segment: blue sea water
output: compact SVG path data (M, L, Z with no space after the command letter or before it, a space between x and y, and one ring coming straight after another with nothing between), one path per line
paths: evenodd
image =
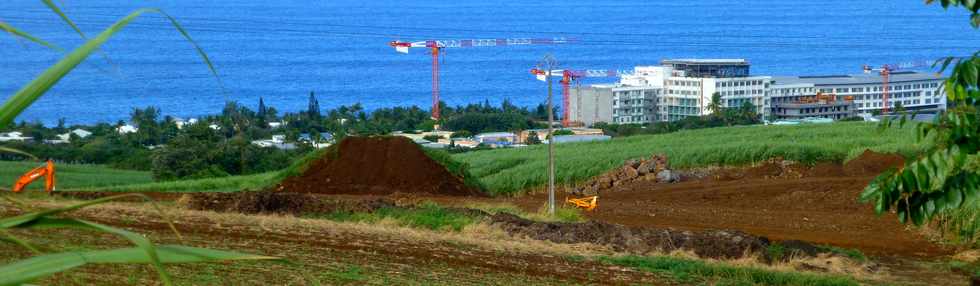
M125 120L133 107L158 106L167 114L184 118L217 112L230 99L255 107L259 98L282 111L305 110L308 92L315 91L322 107L361 103L367 108L402 105L429 106L431 91L431 58L424 50L401 55L386 44L393 40L567 37L578 39L574 44L539 46L479 47L445 50L441 67L442 99L451 105L508 100L520 105L535 105L545 100L545 87L527 72L547 53L553 54L563 67L574 69L629 69L637 65L653 65L665 58L744 58L751 61L754 75L812 75L860 73L862 64L876 65L969 54L980 48L980 32L969 27L967 14L959 8L948 11L913 0L854 1L850 0L793 1L759 0L643 1L513 1L491 0L423 1L297 1L207 1L185 0L158 1L62 0L63 9L90 37L138 7L159 7L176 18L211 57L223 83L219 85L190 44L160 16L150 15L140 18L107 43L102 53L93 55L18 118L51 124L61 117L72 123ZM0 96L9 96L65 54L0 34ZM39 1L11 0L0 4L0 20L61 46L74 49L83 41Z

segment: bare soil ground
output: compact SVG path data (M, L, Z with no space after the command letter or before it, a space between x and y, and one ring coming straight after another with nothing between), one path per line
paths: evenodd
M798 179L751 179L723 182L686 182L668 185L639 183L622 187L620 191L607 192L600 195L599 209L586 215L592 219L626 225L684 229L689 230L733 229L777 240L800 240L821 244L860 249L871 254L889 255L935 256L949 253L922 237L917 231L899 223L894 214L877 216L871 206L857 202L856 198L870 178L802 178ZM545 198L542 194L517 200L525 209L538 208Z
M731 168L715 170L709 175L673 184L639 181L620 186L600 194L599 209L587 214L590 219L638 227L655 227L691 230L734 229L776 240L799 240L820 244L859 249L869 254L934 257L950 253L929 241L916 230L899 222L894 214L876 215L871 205L862 203L857 200L864 187L880 172L902 164L902 157L874 153L869 151L844 165L824 163L811 167L783 163L777 160L746 168ZM539 194L515 199L516 203L526 209L539 208L547 195Z
M650 274L572 257L579 254L612 253L602 247L585 245L556 245L531 240L509 239L503 234L487 229L468 230L461 233L434 233L389 226L334 223L328 221L279 216L230 214L201 211L178 210L178 229L186 239L179 241L160 218L145 205L114 204L82 211L76 214L82 218L123 227L143 233L158 243L178 243L195 246L239 250L286 258L294 263L256 262L182 265L169 267L180 284L241 285L310 285L316 283L327 285L355 284L450 285L473 284L515 285L594 284L632 284L671 285L666 280ZM87 266L69 275L58 275L41 283L53 285L124 285L157 283L156 275L150 268L141 266ZM35 241L48 241L48 246L93 247L124 246L125 242L111 236L91 234L79 231L55 230L20 234ZM9 244L1 244L0 262L28 257L29 253ZM0 208L0 214L9 215L20 211Z

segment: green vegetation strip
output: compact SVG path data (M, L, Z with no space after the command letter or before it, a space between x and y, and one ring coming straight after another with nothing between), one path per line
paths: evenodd
M623 257L600 257L599 261L615 265L629 267L643 271L663 275L668 278L684 284L691 284L706 283L716 285L773 285L842 286L859 285L857 281L849 277L793 272L776 271L750 267L733 266L720 263L712 263L691 259L657 256L625 256Z
M560 144L556 146L556 180L558 184L570 184L583 181L621 166L625 160L648 157L653 154L662 153L668 156L671 166L675 168L687 168L720 165L738 165L755 163L776 157L812 164L827 161L842 162L857 156L866 149L912 156L922 150L924 146L914 144L914 135L911 127L886 129L881 132L875 123L853 122L786 126L741 126L681 131L667 134L634 136L606 141ZM482 183L495 195L514 195L531 188L545 186L547 178L547 145L536 145L531 147L471 152L454 155L455 159L469 165L471 173L477 175Z
M280 177L280 172L259 173L261 174L237 176L174 181L152 182L137 184L119 185L104 187L96 187L72 189L74 191L124 192L234 192L246 190L261 190L277 182L276 178Z
M115 169L100 165L56 163L56 185L59 190L82 188L94 188L133 184L140 184L152 182L152 178L149 172ZM0 161L0 177L11 186L16 179L28 171L41 165L43 162L21 161ZM38 180L26 189L31 190L42 190L44 185L43 180Z
M320 218L334 221L347 222L357 222L374 223L386 218L390 218L396 221L401 225L416 228L435 230L461 231L466 226L475 222L475 219L466 215L444 208L433 203L424 203L416 208L404 208L384 207L370 213L341 211L321 215L316 213L307 217Z

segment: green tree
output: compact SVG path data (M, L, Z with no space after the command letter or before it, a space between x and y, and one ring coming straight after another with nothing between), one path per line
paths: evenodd
M893 110L894 110L895 113L901 114L906 112L906 108L904 106L901 101L895 101Z
M466 138L471 137L474 135L472 133L466 130L461 130L459 131L454 132L449 136L452 138Z
M144 109L134 108L130 115L130 121L138 128L136 132L129 134L138 145L148 146L160 144L163 132L158 121L160 114L160 109L153 107L147 107Z
M746 101L741 104L738 110L738 118L735 120L737 124L745 125L750 124L754 124L759 122L759 116L757 112L757 107L750 102Z
M318 101L315 96L313 91L311 91L309 97L308 105L307 114L311 119L319 119L321 118L320 107Z
M723 107L721 101L721 94L718 92L714 92L711 97L711 101L707 107L712 113L712 115L718 117L722 116L723 112Z
M935 62L941 72L952 66L952 74L943 84L950 107L947 111L937 116L934 122L917 124L916 132L919 143L931 143L929 149L896 170L890 170L880 175L866 187L861 196L863 202L873 201L876 212L883 213L895 209L901 222L910 222L921 226L939 213L975 204L980 183L980 161L978 153L980 149L980 115L978 108L980 101L980 88L978 84L980 72L980 51L971 56L962 58L948 57ZM971 12L971 23L975 29L980 25L980 2L969 0L940 0L944 8L960 6ZM891 125L893 121L885 121L884 127ZM900 125L906 121L903 115ZM927 0L932 3L937 1Z
M537 145L542 143L542 142L539 137L539 134L535 131L529 131L528 134L527 138L524 142L528 145Z
M262 97L260 97L258 105L257 110L256 116L261 119L265 119L267 115L267 108Z

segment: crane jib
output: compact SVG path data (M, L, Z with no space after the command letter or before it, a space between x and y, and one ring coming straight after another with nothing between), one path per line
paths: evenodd
M457 40L434 40L426 41L425 47L453 48L474 47L510 46L508 45L525 45L548 44L558 44L567 43L570 41L565 38L513 38L509 39L479 39Z

